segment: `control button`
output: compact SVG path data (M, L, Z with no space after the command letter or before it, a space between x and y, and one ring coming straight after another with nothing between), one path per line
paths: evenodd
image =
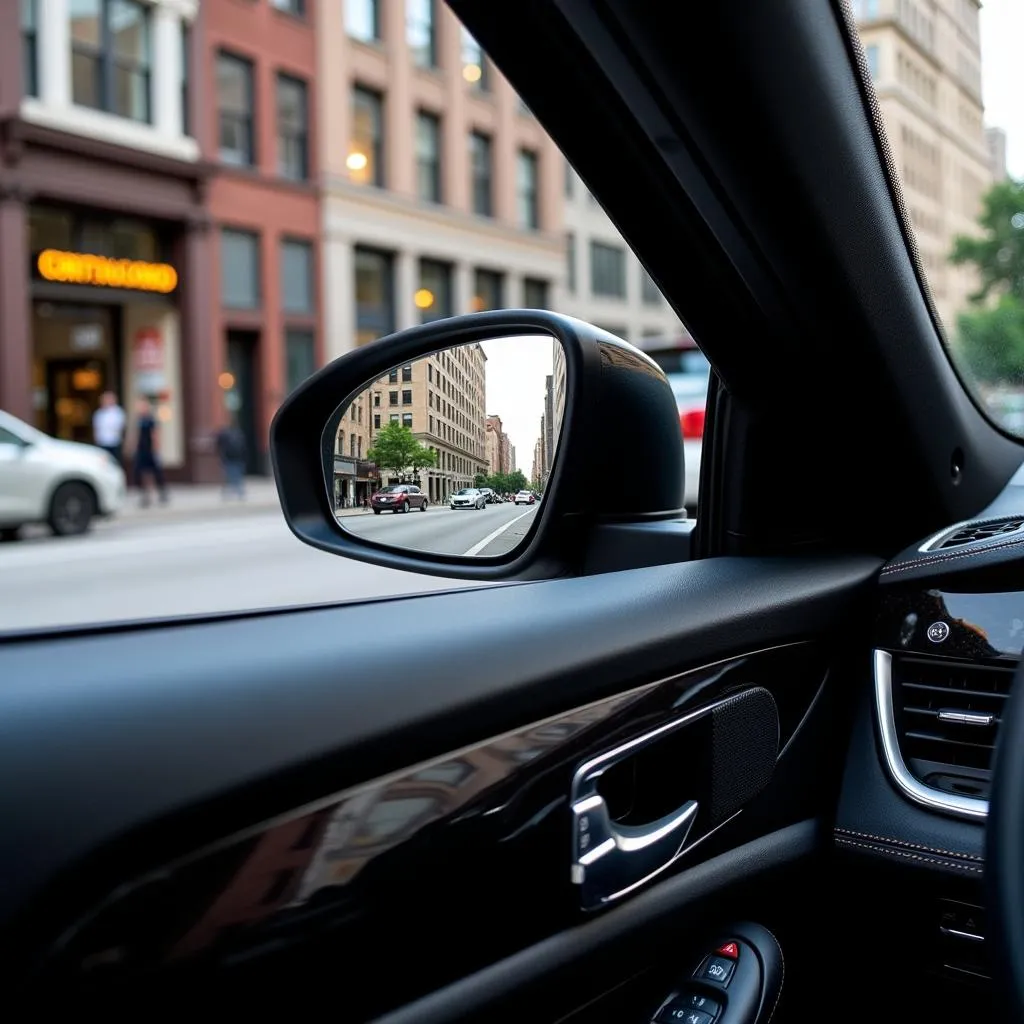
M719 956L711 956L705 962L699 972L698 977L704 980L726 986L730 980L736 961Z
M719 946L715 952L719 955L736 961L739 957L739 949L738 944L734 941L729 941Z
M721 1007L719 1002L709 996L695 992L687 992L679 995L661 1009L657 1017L658 1022L685 1022L691 1019L686 1015L695 1011L706 1015L708 1022L717 1016Z
M707 1012L697 1009L686 1007L676 1001L658 1016L657 1021L662 1022L673 1022L673 1024L713 1024L714 1016Z

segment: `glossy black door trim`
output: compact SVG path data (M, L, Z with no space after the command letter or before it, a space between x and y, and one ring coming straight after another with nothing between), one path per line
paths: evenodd
M484 1017L491 1008L499 1020L506 1000L548 980L550 976L611 944L636 937L720 891L811 857L821 845L822 833L818 822L809 819L759 838L695 866L648 889L600 917L560 933L396 1011L378 1018L381 1024L438 1024L457 1019Z

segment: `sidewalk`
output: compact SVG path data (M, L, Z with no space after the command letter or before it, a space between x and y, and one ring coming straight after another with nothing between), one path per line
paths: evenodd
M122 520L146 520L165 521L171 519L196 518L266 512L281 508L274 479L263 477L251 477L246 479L246 496L244 501L232 496L226 498L220 485L177 484L168 486L169 501L165 505L156 500L147 508L140 507L140 493L133 488L129 489L124 503L116 518ZM338 511L338 517L368 514L362 507Z

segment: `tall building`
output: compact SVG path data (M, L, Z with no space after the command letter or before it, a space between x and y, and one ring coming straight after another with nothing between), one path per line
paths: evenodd
M973 269L948 264L955 235L976 233L982 197L993 179L983 123L978 0L856 0L854 5L867 58L921 254L938 311L948 328L954 327L957 313L977 286Z
M321 216L316 184L319 176L317 121L317 6L304 0L270 0L241 4L234 0L204 0L205 33L204 68L216 112L200 132L203 155L220 168L210 185L208 204L217 257L211 267L208 330L214 351L209 373L219 384L212 415L219 420L233 414L247 436L251 472L266 472L269 423L284 397L323 362L320 317L319 259Z
M501 307L557 305L563 268L560 152L446 6L429 0L322 0L318 6L320 124L323 176L325 315L329 358L397 329L463 312Z
M488 461L491 473L498 474L506 474L512 471L511 464L511 448L509 436L504 430L500 415L491 415L486 416L486 438Z
M209 238L205 226L204 193L210 170L200 158L199 142L206 109L192 69L200 65L203 10L197 0L119 0L118 4L61 0L8 0L0 5L0 136L5 150L0 199L0 406L52 435L69 440L92 441L91 418L103 389L114 389L127 409L142 395L156 400L163 458L171 479L204 479L218 472L209 443L215 380L208 371L213 359L207 312L207 280L210 268Z
M412 481L426 492L431 502L442 503L454 490L472 485L477 474L488 474L485 407L486 355L479 343L450 349L390 371L357 397L343 414L338 428L335 455L335 505L358 504L378 479L381 485ZM371 467L368 462L377 432L392 422L409 428L419 442L436 453L437 465L417 471L379 465Z
M990 127L985 130L986 142L988 147L990 162L990 170L994 181L1003 181L1009 177L1007 163L1007 136L1005 131L998 127Z
M553 434L557 444L564 416L566 393L566 367L565 354L561 344L557 340L553 340L553 423Z
M593 196L568 164L563 162L563 189L565 209L565 233L564 237L566 289L559 311L596 325L632 343L641 337L673 335L681 331L681 324L664 297Z

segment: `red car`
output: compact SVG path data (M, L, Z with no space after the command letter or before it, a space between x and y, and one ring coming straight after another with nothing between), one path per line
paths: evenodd
M427 495L414 485L404 484L399 484L386 487L374 493L370 499L371 508L376 515L387 509L396 512L408 512L412 508L416 508L421 511L426 511L428 504Z

